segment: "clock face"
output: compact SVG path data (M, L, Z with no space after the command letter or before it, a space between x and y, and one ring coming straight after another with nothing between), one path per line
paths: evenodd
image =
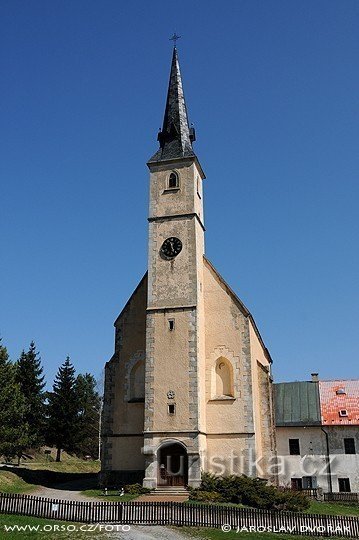
M168 259L171 259L175 257L181 252L182 248L182 241L175 237L170 237L163 242L161 249L161 255Z

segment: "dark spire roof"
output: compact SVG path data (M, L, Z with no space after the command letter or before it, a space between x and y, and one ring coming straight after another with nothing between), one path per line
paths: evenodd
M192 148L192 143L195 139L194 127L189 128L186 105L183 90L177 50L174 46L172 59L171 70L165 111L162 130L158 133L158 140L160 144L159 150L151 157L150 162L157 161L164 161L177 158L195 156L194 152Z

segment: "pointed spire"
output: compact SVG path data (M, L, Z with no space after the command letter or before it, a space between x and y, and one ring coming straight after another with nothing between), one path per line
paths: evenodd
M192 148L192 143L195 139L195 132L193 127L189 128L186 105L183 90L177 50L175 46L173 52L170 77L165 111L162 130L158 133L158 140L160 144L160 148L149 161L163 161L177 158L195 156L194 152Z

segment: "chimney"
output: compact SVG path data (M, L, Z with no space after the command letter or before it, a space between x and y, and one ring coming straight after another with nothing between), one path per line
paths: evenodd
M319 380L318 373L311 373L311 378L312 382L318 382Z

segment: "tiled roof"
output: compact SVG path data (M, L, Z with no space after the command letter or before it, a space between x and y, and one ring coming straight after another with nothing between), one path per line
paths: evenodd
M320 425L321 421L320 414L319 395L317 382L296 382L280 383L274 384L275 412L275 420L277 426L299 426Z
M335 380L331 381L320 381L319 386L321 413L322 421L323 425L359 425L359 380Z

